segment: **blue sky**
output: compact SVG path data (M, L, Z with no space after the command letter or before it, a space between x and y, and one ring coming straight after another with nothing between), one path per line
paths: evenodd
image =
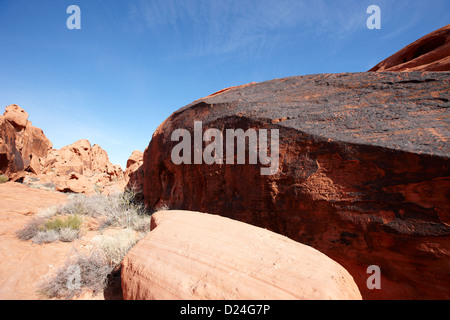
M146 1L106 0L27 0L0 0L0 104L2 108L11 104L18 104L30 114L29 120L42 129L57 149L83 138L94 144L98 144L108 152L111 161L124 167L131 152L136 149L143 151L148 145L155 128L176 110L195 100L227 87L291 76L321 73L364 72L410 43L450 22L450 0L339 0L150 0ZM367 8L374 4L381 8L382 30L369 30L366 26ZM66 27L67 7L73 4L81 8L81 30L70 30Z

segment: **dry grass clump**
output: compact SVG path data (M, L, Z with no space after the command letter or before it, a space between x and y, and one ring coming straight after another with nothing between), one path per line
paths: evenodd
M69 201L66 205L56 208L55 214L65 215L70 214L82 215L102 219L103 221L101 230L109 227L130 228L136 231L143 232L148 232L150 227L150 217L143 204L135 201L136 191L132 190L127 190L124 192L107 196L100 194L92 196L88 196L77 194L70 197Z
M136 192L132 190L127 191L107 196L100 194L89 196L78 194L71 195L67 204L51 207L41 211L31 222L22 229L17 232L17 236L22 240L31 240L36 243L40 244L58 241L63 241L68 242L73 241L79 237L82 225L82 216L94 217L101 221L101 231L109 227L128 228L140 232L150 232L150 217L143 204L139 203L134 200ZM55 230L60 237L55 237L55 232L50 232Z
M88 288L95 294L102 292L106 286L107 277L112 271L111 267L107 265L101 252L94 251L88 254L79 254L74 259L67 262L63 267L59 268L55 275L46 279L40 285L38 291L40 294L50 298L59 298L70 299L80 294L84 288Z
M79 238L80 234L79 230L70 228L64 228L59 230L59 241L66 242L70 242L74 241Z
M92 241L94 246L98 251L102 252L106 261L110 266L115 267L119 265L127 253L144 235L144 234L136 232L130 229L124 229L118 231L111 235L102 235L95 237Z
M94 295L98 294L104 291L108 284L108 277L112 272L118 268L121 262L129 250L141 239L144 234L138 233L130 229L116 230L112 235L102 235L98 236L93 239L93 250L88 254L79 254L73 259L69 261L61 268L57 272L55 276L46 279L39 287L39 293L50 298L70 299L80 295L84 289L91 290Z
M37 217L33 219L26 225L21 229L16 232L17 237L20 239L25 241L30 240L37 235L46 221L46 219L42 217Z
M60 241L70 242L73 241L79 237L82 223L82 219L75 215L62 218L51 218L37 217L31 220L31 222L17 232L16 234L18 238L25 241L30 240L37 244L42 244Z

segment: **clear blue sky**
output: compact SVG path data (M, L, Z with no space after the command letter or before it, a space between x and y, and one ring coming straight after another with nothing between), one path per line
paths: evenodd
M83 138L90 140L92 144L98 144L108 152L111 161L124 167L127 159L133 150L146 148L156 127L174 111L191 102L226 87L290 76L323 73L356 72L366 71L382 60L424 35L450 23L450 0L444 0L338 0L178 0L127 1L123 0L26 0L0 0L0 105L18 104L28 112L34 125L42 129L57 149ZM374 4L381 8L382 30L370 30L366 27L367 7ZM81 30L70 30L66 27L67 7L74 4L81 8Z

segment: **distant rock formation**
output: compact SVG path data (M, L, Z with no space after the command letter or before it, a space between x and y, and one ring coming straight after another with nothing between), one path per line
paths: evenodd
M88 140L83 139L57 150L51 150L46 156L41 159L42 169L41 168L42 175L37 175L41 182L46 181L50 181L56 184L56 190L65 192L86 193L102 192L108 186L116 182L123 177L123 172L120 166L111 164L107 154L100 146L96 145L92 146Z
M450 25L447 25L423 37L399 51L390 57L378 64L369 71L446 71L450 71Z
M34 127L28 119L28 114L23 109L16 105L11 105L6 107L5 113L0 118L0 173L10 175L13 177L22 172L26 171L34 173L40 173L40 166L39 159L47 154L52 147L52 143L47 138L41 129Z
M169 299L196 300L255 300L290 299L327 300L362 299L358 289L349 273L341 266L323 254L316 250L269 231L223 217L195 212L177 211L164 211L155 213L152 217L152 231L127 254L122 264L121 279L124 299L147 300L165 300Z
M140 150L135 150L130 157L127 162L127 166L124 175L124 179L126 184L131 188L134 186L138 187L143 185L143 167L142 169L143 161L143 154Z
M144 199L149 209L164 207L217 214L269 229L317 249L342 265L352 274L364 298L370 299L435 298L450 298L448 282L448 264L450 260L450 195L449 103L450 72L428 72L392 73L327 74L285 78L229 89L196 101L174 113L157 128L144 155L143 174ZM172 149L180 142L172 141L171 136L176 129L185 129L194 136L194 121L202 121L204 130L215 128L225 134L225 129L278 129L280 138L279 172L272 176L260 175L261 164L212 164L175 165L171 158ZM382 290L369 290L366 285L370 264L381 267Z
M58 150L52 149L52 144L44 134L42 130L34 127L28 119L28 113L17 105L11 105L6 107L4 115L0 117L0 173L5 174L15 181L21 181L29 185L42 186L59 191L81 193L110 192L109 187L119 185L118 181L123 180L123 170L118 166L110 163L107 153L98 145L91 146L89 140L80 140Z

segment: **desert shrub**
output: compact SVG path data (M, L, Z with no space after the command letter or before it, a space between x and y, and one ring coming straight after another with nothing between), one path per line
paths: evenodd
M57 241L60 239L60 235L58 231L54 230L47 230L43 231L39 231L32 239L33 242L37 244L50 243L52 243Z
M41 230L42 232L42 227L45 223L46 219L42 217L37 217L35 218L34 218L26 225L21 229L19 229L16 233L17 237L22 240L26 241L31 239L37 235Z
M6 175L5 175L0 175L0 183L5 183L10 180L9 179Z
M47 241L44 234L39 233L45 231L58 231L59 241L72 241L79 237L76 227L81 226L75 221L73 226L69 221L84 216L98 218L103 221L102 230L110 226L121 228L121 230L108 230L105 234L94 237L92 241L92 251L87 254L78 254L75 258L70 260L51 277L47 278L40 286L39 293L51 298L57 298L70 299L80 294L83 289L91 290L94 295L102 291L106 288L111 275L120 271L120 264L127 253L150 229L150 221L151 217L145 209L144 205L136 201L136 190L128 190L124 192L107 196L99 194L93 196L77 195L71 195L67 204L57 207L48 208L39 213L40 224L37 228L40 241ZM68 216L64 221L63 216Z
M49 219L56 215L58 213L59 207L57 206L50 206L52 207L48 207L39 211L36 216L39 218L45 219Z
M71 228L64 228L59 230L59 240L63 242L71 242L79 238L80 233L79 230Z
M57 218L51 219L38 216L30 221L26 226L19 230L18 230L16 234L18 238L25 241L30 240L37 244L42 244L55 242L59 240L66 242L73 241L78 238L82 223L82 219L77 216L70 216L63 218ZM52 216L53 210L44 213L49 216Z
M107 196L100 194L91 196L81 195L71 195L68 204L62 206L57 210L57 214L64 215L83 215L97 218L101 217L105 218L100 229L111 227L129 228L141 232L148 232L150 228L150 216L141 202L134 201L137 193L134 189L119 193Z
M80 294L84 288L91 289L94 295L98 294L106 288L108 275L112 272L113 268L107 264L103 254L98 251L94 251L88 254L78 254L75 258L70 260L62 267L58 269L55 275L44 280L39 286L38 292L43 295L49 298L57 298L70 299Z
M82 219L76 215L71 215L64 218L57 218L49 220L45 223L45 230L52 230L59 231L62 229L66 229L79 230L81 227L82 223Z
M105 290L108 284L108 277L120 264L127 253L137 242L142 236L129 229L119 230L110 235L102 235L98 236L93 239L93 245L94 249L88 254L78 254L75 258L70 260L61 268L56 273L53 277L49 277L40 284L38 292L43 295L50 298L55 298L70 299L81 294L83 289L89 289L95 295Z
M96 250L102 253L106 261L110 266L115 267L119 265L127 253L137 242L141 237L135 233L132 229L125 229L124 230L120 230L111 235L104 235L98 236L93 239L93 243Z

